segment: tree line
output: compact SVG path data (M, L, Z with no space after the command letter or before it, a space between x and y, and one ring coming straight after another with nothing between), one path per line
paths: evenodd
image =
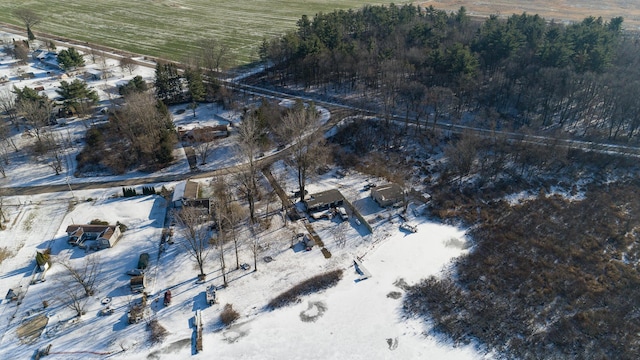
M280 85L298 85L327 94L359 94L366 99L376 98L376 106L387 114L401 114L416 121L436 123L441 117L460 118L463 113L489 108L499 116L487 122L476 118L477 125L507 128L529 127L535 129L561 128L577 135L629 141L636 138L640 124L638 105L632 98L639 88L638 56L640 47L636 37L623 31L621 16L605 22L602 18L589 17L578 23L568 24L549 22L537 15L521 14L503 18L494 15L482 22L472 20L463 6L456 12L449 13L430 7L424 8L410 4L401 6L392 5L386 6L367 6L361 9L318 14L311 18L303 16L297 21L297 29L276 38L264 40L260 50L261 59L271 65L268 71L269 80Z

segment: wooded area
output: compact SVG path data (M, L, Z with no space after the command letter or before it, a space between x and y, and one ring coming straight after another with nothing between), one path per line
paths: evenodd
M636 141L640 121L638 105L633 96L640 89L639 72L640 46L635 35L622 31L623 19L619 17L606 21L601 18L588 17L581 22L568 25L549 22L537 15L514 15L506 19L492 16L483 22L473 21L462 7L454 13L410 5L368 6L360 10L337 11L312 17L303 16L297 23L298 28L280 37L264 41L260 50L261 58L273 65L268 74L269 81L282 86L297 86L329 96L358 96L362 99L358 105L389 114L401 114L415 121L436 123L441 117L453 121L465 120L469 125L501 129L561 130L574 136L622 141ZM462 114L481 112L492 116L479 116L470 121Z

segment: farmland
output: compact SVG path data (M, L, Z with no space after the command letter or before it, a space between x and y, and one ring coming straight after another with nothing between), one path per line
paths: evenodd
M455 11L464 5L471 16L486 17L493 14L508 16L525 12L529 14L538 14L548 20L563 21L580 21L588 16L601 17L606 20L620 16L624 17L625 28L629 30L637 30L640 26L640 10L637 6L637 2L630 0L608 0L604 1L584 0L509 0L474 1L473 2L456 0L432 0L419 2L423 6L432 6L440 10Z
M81 41L85 41L142 54L180 60L194 48L199 39L216 39L230 48L238 64L247 63L257 58L257 50L263 38L277 35L295 27L296 21L304 14L311 16L319 12L330 12L336 9L358 8L366 4L383 4L388 2L359 0L316 0L306 1L284 0L271 1L259 0L245 0L241 1L223 0L213 2L209 0L140 0L136 1L114 0L91 1L87 0L75 0L63 1L44 0L26 2L0 1L0 22L21 25L20 21L11 14L18 7L28 8L39 14L43 21L33 31L48 33ZM409 1L401 0L394 3L401 4Z

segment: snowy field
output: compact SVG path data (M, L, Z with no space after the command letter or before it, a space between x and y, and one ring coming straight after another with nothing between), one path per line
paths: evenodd
M52 343L50 359L100 358L108 354L113 358L132 359L164 359L187 358L194 354L192 321L196 310L202 310L204 321L204 349L196 358L249 359L303 358L320 359L476 359L485 357L470 347L454 348L440 339L427 335L428 329L421 320L402 318L401 299L404 284L410 285L431 274L444 274L451 259L462 254L466 238L463 230L417 218L410 220L419 226L416 234L399 231L397 222L377 226L374 231L387 234L374 237L361 236L357 231L348 231L347 246L341 248L324 239L333 256L326 260L317 247L305 252L298 246L291 248L291 236L303 228L296 223L283 226L279 216L272 217L272 227L258 234L263 247L258 260L258 271L235 269L235 258L231 247L226 249L229 287L218 291L219 303L209 307L203 294L207 285L222 286L220 268L215 256L208 262L206 284L196 283L197 271L179 244L180 235L176 234L176 242L158 256L158 246L166 208L165 200L157 196L126 198L111 198L119 189L82 193L81 197L97 199L70 207L68 196L41 195L10 209L9 217L16 220L4 231L1 245L18 252L0 265L0 289L23 289L26 294L20 306L5 299L0 306L0 326L4 331L0 346L2 358L23 358ZM92 254L66 244L65 227L70 224L87 222L96 218L112 222L119 221L130 227L115 247L97 252L103 265L96 294L88 300L86 314L77 320L60 293L63 268L54 264L47 274L47 282L29 285L35 261L35 251L50 246L55 259L68 259L77 264ZM145 322L127 325L126 308L133 297L128 289L127 270L134 267L141 251L151 253L149 296L151 314L170 333L161 344L150 344ZM265 306L275 295L310 277L334 269L344 269L344 277L336 287L303 298L301 303L273 311L266 311ZM24 344L15 333L23 321L43 313L49 317L49 322L39 339ZM219 320L220 311L229 302L242 316L226 329ZM363 266L372 274L371 278L359 282L353 263L354 257L361 257ZM253 265L253 258L246 243L241 246L240 261ZM168 288L174 293L172 305L164 307L160 298ZM106 297L116 312L109 316L99 316ZM49 300L49 308L42 309L42 300ZM274 260L267 263L262 259L267 256ZM314 222L330 224L337 220Z

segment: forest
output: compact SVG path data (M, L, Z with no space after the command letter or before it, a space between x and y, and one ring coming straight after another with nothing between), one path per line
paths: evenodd
M463 7L454 13L411 5L391 6L368 6L358 10L340 11L299 18L296 30L276 38L264 40L260 50L261 59L271 64L266 81L282 86L298 87L324 95L359 99L358 105L390 115L397 114L420 123L434 123L444 120L485 128L552 132L556 135L621 142L636 142L640 125L638 105L633 96L640 90L639 62L640 46L637 35L623 30L623 19L619 17L606 21L601 18L589 17L578 23L562 24L547 21L538 15L520 14L504 18L492 16L483 21L473 20ZM483 114L472 118L462 114Z

